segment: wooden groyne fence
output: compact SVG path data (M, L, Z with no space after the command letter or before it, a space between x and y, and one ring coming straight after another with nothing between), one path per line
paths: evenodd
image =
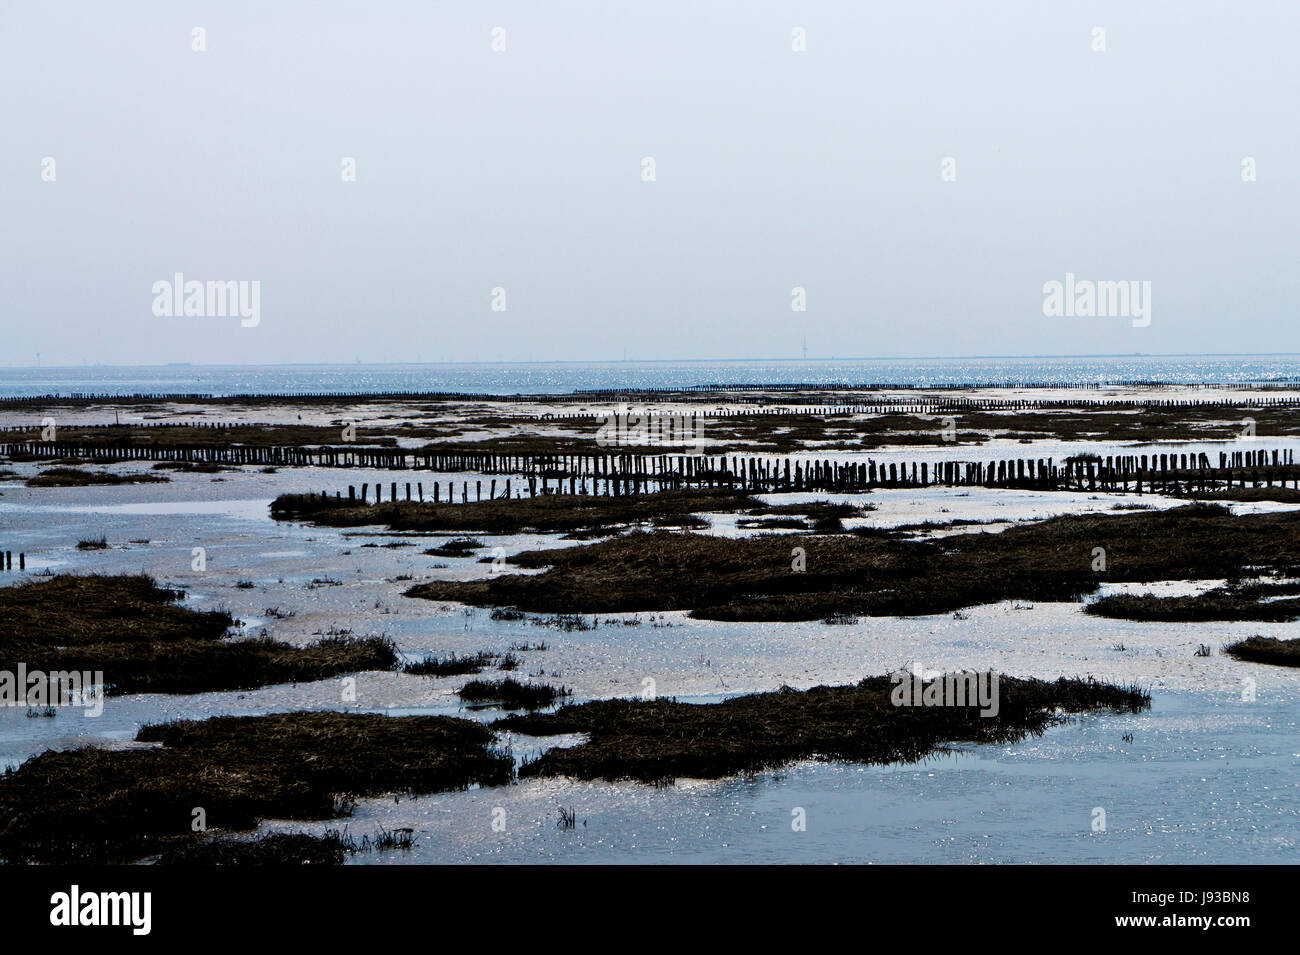
M1218 452L1217 466L1206 453L1161 453L1099 456L1081 455L1061 461L1043 458L961 461L819 458L808 455L687 455L632 453L513 455L479 452L337 447L104 445L56 442L0 444L0 454L27 460L72 460L102 463L145 461L238 466L349 468L520 476L545 494L567 482L572 493L606 493L618 494L695 486L726 487L759 492L786 491L863 491L881 487L974 486L1051 490L1146 491L1185 493L1222 487L1292 484L1300 488L1300 472L1291 449L1256 449Z

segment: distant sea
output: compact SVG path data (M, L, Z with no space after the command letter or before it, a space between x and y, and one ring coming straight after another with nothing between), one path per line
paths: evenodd
M358 392L446 392L500 395L523 394L562 394L581 390L631 388L671 388L720 384L814 384L829 385L894 384L919 388L985 385L1038 385L1065 386L1150 381L1184 384L1249 384L1300 382L1300 355L1268 356L1144 356L1032 358L858 359L667 362L442 364L206 365L45 367L0 367L0 397L87 393L111 395L196 393L217 395Z

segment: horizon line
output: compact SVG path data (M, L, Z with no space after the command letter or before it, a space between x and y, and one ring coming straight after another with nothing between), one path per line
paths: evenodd
M531 360L411 362L407 361L223 362L178 362L117 364L111 363L47 365L43 364L24 364L0 365L0 368L30 370L104 368L226 368L401 366L418 367L532 365L570 365L695 364L777 362L785 363L927 361L1068 359L1196 358L1298 357L1300 352L1270 352L1108 353L1000 355L914 355L865 357L851 356L805 357L618 359L590 360Z

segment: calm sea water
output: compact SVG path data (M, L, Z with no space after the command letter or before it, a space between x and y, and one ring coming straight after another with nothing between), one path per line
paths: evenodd
M917 387L1024 384L1064 386L1134 381L1154 381L1188 384L1243 384L1300 381L1300 355L1272 356L1153 356L1062 358L853 359L744 361L477 364L98 366L56 368L0 367L0 397L79 393L112 394L152 393L267 394L422 391L486 394L561 394L585 389L679 387L724 384L814 383L827 385L896 384Z

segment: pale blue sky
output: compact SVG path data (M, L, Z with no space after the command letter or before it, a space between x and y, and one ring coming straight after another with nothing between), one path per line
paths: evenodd
M554 360L788 357L839 356L1300 351L1297 251L1300 5L1290 2L806 2L275 2L2 2L0 13L0 364L71 363ZM1071 271L1082 279L1151 281L1152 321L1044 317L1042 285ZM193 279L261 281L261 320L154 317L150 286L178 271ZM808 312L791 312L791 287L807 288ZM358 181L341 181L341 158L356 157ZM807 53L790 50L793 27L807 29ZM1240 181L1244 156L1257 160L1258 182ZM507 312L490 310L492 288L506 288ZM956 158L957 182L940 180L944 156ZM644 156L657 160L657 182L641 181ZM191 51L192 28L205 29L207 52ZM55 158L57 180L42 182L42 158ZM492 52L492 28L505 28L506 51ZM1091 51L1096 26L1106 29L1106 52Z

